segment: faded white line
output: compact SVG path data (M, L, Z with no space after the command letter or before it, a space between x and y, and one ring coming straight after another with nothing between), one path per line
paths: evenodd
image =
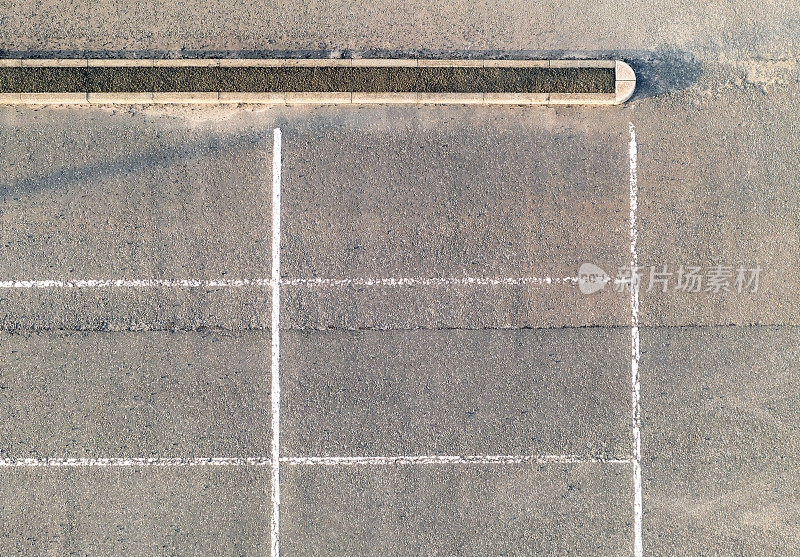
M282 284L289 286L319 286L340 287L357 286L355 287L384 286L390 287L421 286L445 287L450 286L538 286L552 284L567 284L574 285L579 282L579 277L549 277L527 276L525 277L435 277L361 278L332 279L328 278L302 279L283 279Z
M187 458L173 457L164 458L36 458L0 459L0 467L113 467L194 467L217 466L262 466L271 464L271 459L257 458L215 457L207 458Z
M279 557L280 551L280 444L280 377L279 373L280 363L280 245L281 227L280 223L281 191L282 138L280 128L275 128L273 134L273 146L272 213L272 253L271 346L271 460L271 498L272 504L271 527L271 557Z
M237 288L253 286L260 287L270 286L273 282L268 279L216 279L212 280L184 279L171 280L161 279L119 279L97 280L88 279L84 280L10 280L0 281L0 289L49 289L136 288L146 289L151 288Z
M639 288L637 243L638 237L637 222L638 200L638 182L637 178L638 152L634 125L630 122L629 163L630 167L629 178L630 213L630 252L631 286L630 293L631 315L631 379L632 389L631 412L633 447L633 457L632 461L634 486L634 557L642 557L643 553L642 531L643 503L641 470L640 391L639 363L640 359L639 316Z
M581 280L577 277L550 277L526 276L524 277L429 277L347 278L278 279L277 283L283 286L316 287L402 287L425 286L437 287L460 286L540 286L553 284L576 285ZM0 281L0 289L87 289L130 288L134 289L173 288L226 288L273 287L276 283L273 279L255 278L257 279L216 279L212 280L186 279L169 280L165 279L97 279L75 280L8 280Z
M279 459L280 463L292 466L302 466L417 465L453 464L457 465L480 464L496 464L500 465L519 464L597 464L630 465L633 458L605 457L585 457L577 455L553 455L421 455L371 456L283 457ZM55 457L53 458L36 458L0 459L0 467L33 468L44 467L245 467L271 466L273 461L269 458L247 457L219 457L197 458L167 457L138 458L108 457L95 458Z
M280 460L290 465L301 466L313 466L317 465L330 466L387 465L419 465L442 464L523 464L527 463L540 464L631 464L631 458L617 458L583 457L576 455L418 455L404 455L400 456L393 456L315 457L285 457Z

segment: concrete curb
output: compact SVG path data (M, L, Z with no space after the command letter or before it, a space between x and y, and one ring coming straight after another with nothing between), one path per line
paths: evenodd
M616 61L612 60L551 60L549 66L551 68L615 68Z
M615 66L615 100L614 104L621 104L630 99L634 92L636 84L636 78L634 70L626 63L622 61L616 61Z
M287 105L300 104L352 104L352 93L348 92L287 92L285 95L285 102Z
M484 96L484 104L491 105L491 104L514 105L548 105L550 98L550 93L486 93Z
M148 104L153 103L153 93L88 93L87 98L89 104Z
M528 68L533 67L550 68L551 60L485 60L483 66L486 68L503 68L507 67L520 68Z
M620 105L632 97L636 84L635 72L627 63L617 60L458 60L386 59L103 59L0 59L0 68L62 67L66 68L87 67L412 67L443 68L449 67L520 68L613 68L615 72L615 93L596 94L458 93L327 92L323 93L303 92L207 92L99 93L0 93L0 104L14 105L73 104L105 105L110 104L274 104L297 105L320 104L461 104L541 106L570 105Z
M418 93L400 93L388 92L384 93L364 92L352 92L352 104L419 104Z
M60 104L88 104L88 93L19 93L20 104L31 105Z
M417 93L417 104L484 104L484 93Z
M417 61L417 67L441 68L444 67L448 68L459 67L476 67L480 68L484 67L484 60L462 60L450 59L428 60L422 59Z
M219 92L154 92L152 95L152 102L159 104L219 104Z
M152 67L155 61L151 59L89 59L87 62L87 67Z
M219 102L223 104L245 104L249 103L260 104L285 104L286 98L285 93L275 92L221 92L219 95Z
M573 93L567 94L557 93L553 93L549 95L548 105L568 105L572 104L593 105L611 105L616 104L616 93Z
M352 67L418 67L418 60L414 59L354 59L350 61Z
M66 68L73 67L88 67L88 59L21 59L19 65L22 67L62 67Z
M184 60L176 59L156 59L152 61L152 67L220 67L220 59L188 59Z

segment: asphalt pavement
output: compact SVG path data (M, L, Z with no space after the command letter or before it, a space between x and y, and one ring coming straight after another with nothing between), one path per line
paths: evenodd
M798 125L797 7L788 3L530 4L399 3L223 6L219 3L60 3L16 1L0 10L0 47L4 55L404 55L622 57L641 78L634 98L622 107L234 107L0 108L0 326L0 540L7 555L269 555L272 511L271 311L273 129L282 130L280 482L282 555L636 555L635 530L641 524L643 555L789 555L800 552L798 357ZM642 275L639 307L642 483L636 483L631 374L632 298L622 282L585 295L573 280L588 262L617 277L631 262L631 130L637 145L636 252ZM703 277L697 292L681 284L691 266ZM739 271L751 277L758 268L758 283L737 284ZM634 496L640 487L644 512L637 518ZM711 277L728 281L717 292Z

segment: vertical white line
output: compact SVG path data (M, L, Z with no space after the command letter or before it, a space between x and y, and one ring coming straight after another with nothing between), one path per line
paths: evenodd
M280 552L279 514L280 506L280 379L279 371L280 357L280 233L281 180L281 151L282 143L281 130L277 127L274 131L273 154L272 213L272 271L271 354L271 408L272 426L271 449L271 497L272 505L271 528L271 557L278 557Z
M630 123L629 161L630 165L629 184L630 208L630 253L631 287L630 292L631 314L631 379L632 389L631 412L633 447L633 460L632 458L634 489L634 557L642 557L643 553L642 532L642 516L643 512L641 466L640 400L640 384L639 371L640 349L639 326L639 289L637 243L638 238L637 221L638 199L637 164L638 151L634 125Z

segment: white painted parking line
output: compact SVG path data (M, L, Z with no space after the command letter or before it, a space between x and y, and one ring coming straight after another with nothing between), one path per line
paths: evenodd
M272 465L271 484L272 509L271 524L271 549L272 557L279 557L280 549L279 515L280 507L280 379L279 371L280 365L280 236L281 232L280 219L281 197L281 160L282 138L280 128L275 128L274 133L273 149L272 212L272 279L271 350L271 411L272 425L271 452Z
M160 457L148 458L123 458L114 457L110 458L38 458L0 459L0 467L20 467L25 468L48 467L186 467L225 466L262 466L271 464L271 459L258 458L215 457L203 458Z
M629 149L630 247L630 260L631 279L630 283L631 323L631 373L632 395L631 413L633 444L633 457L632 461L634 488L634 557L641 557L643 553L642 532L642 524L643 504L641 470L640 397L640 382L639 371L640 349L639 326L639 282L637 278L638 268L637 242L638 238L637 221L638 197L637 164L638 150L634 125L630 122L629 129L630 134Z
M428 277L348 278L279 279L215 279L211 280L191 279L168 280L164 279L52 280L8 280L0 281L0 289L101 289L118 288L122 289L195 288L211 289L224 288L272 287L276 284L283 286L315 287L368 287L372 286L389 287L422 286L440 287L457 286L517 286L578 285L580 277L525 276L521 277L479 277Z
M271 279L220 279L210 280L188 279L171 280L157 279L111 279L109 280L10 280L0 281L0 289L97 289L120 288L148 289L157 288L220 288L263 287L272 285Z
M459 286L539 286L553 284L562 284L575 285L581 280L577 277L554 277L526 276L522 277L437 277L428 278L418 277L382 278L341 279L318 278L314 279L284 279L281 284L292 286L328 286L332 287L363 286L384 286L391 287L414 286L431 286L436 287Z
M376 466L407 465L426 465L449 464L455 465L484 464L506 465L513 464L597 464L630 465L633 459L629 457L586 457L575 455L545 454L547 455L409 455L387 456L365 456L281 457L278 462L292 466L347 466L370 465ZM219 457L197 458L167 457L139 457L135 458L113 457L90 458L55 457L51 458L36 458L0 459L0 467L28 468L51 467L241 467L272 466L272 458L247 457Z
M280 460L292 465L309 466L321 465L327 466L388 465L470 464L523 464L527 463L538 464L620 464L627 465L631 463L631 458L618 458L614 457L602 458L583 457L576 455L418 455L402 455L404 456L342 457L291 457Z
M67 289L74 288L240 288L250 286L270 286L273 282L269 279L220 279L210 280L188 279L171 280L157 279L112 279L108 280L8 280L0 281L0 288L13 289L17 288L21 289L30 288L36 289L61 288Z

